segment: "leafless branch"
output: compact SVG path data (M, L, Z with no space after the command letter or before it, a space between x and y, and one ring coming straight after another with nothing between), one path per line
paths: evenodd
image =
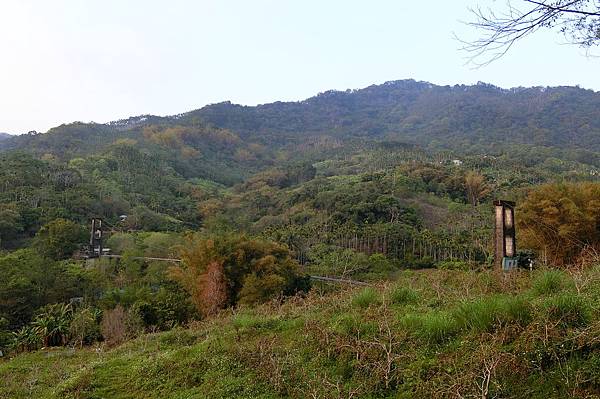
M489 9L484 10L479 7L470 10L475 20L466 23L467 25L483 32L482 36L472 41L457 38L463 45L462 49L470 54L469 61L478 66L486 65L505 55L513 46L516 42L534 33L540 29L557 29L572 43L587 48L600 44L600 2L596 0L519 0L520 8L508 0L504 10L500 12ZM483 62L477 61L483 59Z

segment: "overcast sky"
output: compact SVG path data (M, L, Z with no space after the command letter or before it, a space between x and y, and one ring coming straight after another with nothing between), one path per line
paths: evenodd
M168 0L161 1L139 0L0 0L0 131L16 134L32 130L45 131L54 126L74 121L104 122L141 114L175 114L225 100L250 105L281 100L300 100L329 89L359 88L391 80L411 78L441 84L488 82L502 87L560 85L576 85L600 91L600 59L586 57L583 50L566 44L560 34L540 33L522 42L507 56L484 68L476 69L468 65L452 33L468 38L479 34L459 21L471 19L467 8L476 4L502 7L504 1L476 0L399 1L303 0Z

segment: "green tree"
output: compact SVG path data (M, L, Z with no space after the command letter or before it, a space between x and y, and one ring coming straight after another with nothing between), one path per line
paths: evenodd
M38 232L36 236L34 245L39 252L47 258L56 260L65 259L71 256L85 240L86 236L86 231L79 225L71 221L64 219L56 219L43 226Z
M263 239L250 238L244 235L232 234L212 238L198 237L193 238L181 249L182 265L170 268L170 275L186 289L200 312L206 315L215 311L216 309L241 303L250 304L262 302L277 295L290 295L300 290L308 289L307 280L301 276L297 262L292 259L291 252L283 245Z
M20 213L12 206L4 206L0 205L0 246L4 245L5 242L13 240L17 238L17 235L23 231L23 227Z

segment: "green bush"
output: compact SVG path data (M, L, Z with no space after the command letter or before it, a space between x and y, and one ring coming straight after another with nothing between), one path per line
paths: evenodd
M45 347L66 345L69 333L69 328L73 314L71 305L65 304L59 304L44 305L38 312L38 314L31 324L35 329Z
M166 283L155 293L145 298L142 295L132 306L141 317L145 327L156 328L160 330L168 330L177 325L182 325L197 315L194 308L188 298L186 293L175 283Z
M408 287L396 287L392 289L390 295L390 299L392 303L397 304L403 304L416 303L419 298L419 294L414 290Z
M8 320L4 318L0 317L0 351L8 349L11 345L13 336L8 328Z
M500 321L507 323L516 323L520 325L525 325L531 321L532 315L532 310L529 301L521 297L504 297L502 301L499 302L500 317Z
M94 308L84 307L75 312L71 321L69 328L70 343L81 346L85 344L90 344L101 339L100 322L102 316L100 309Z
M370 305L379 303L379 293L373 288L369 287L365 288L353 297L352 301L352 305L356 307L365 308L369 307Z
M310 272L315 274L344 276L352 278L362 279L366 273L371 273L370 259L366 254L350 249L344 249L334 245L318 244L311 248L308 254L310 265Z
M585 299L578 295L565 293L557 296L551 297L545 300L543 305L549 319L556 322L560 322L563 326L574 327L584 326L590 323L591 315L591 310Z
M36 328L30 325L27 325L12 333L13 335L14 348L19 352L24 351L34 350L39 348L41 344L41 340L40 336L36 330Z
M405 315L400 321L401 326L418 337L426 340L430 343L440 343L459 332L459 326L454 318L450 313L439 311L431 311L420 315L412 314Z
M536 276L533 282L532 287L533 292L537 295L549 295L557 293L569 288L572 287L572 280L565 272L557 270L547 270Z
M369 269L371 273L378 274L385 274L390 272L396 269L395 264L384 255L380 253L376 253L368 257Z
M181 264L169 268L168 275L182 287L189 295L191 300L201 314L208 315L219 309L238 304L249 305L264 302L275 297L294 295L302 290L310 288L309 280L301 273L299 265L289 248L277 242L259 238L251 238L244 235L231 233L213 236L211 239L201 235L190 236L185 245L180 247Z
M453 315L461 329L471 329L479 331L486 331L490 329L496 320L497 310L497 305L496 300L487 298L468 302L463 302L453 311Z
M461 329L469 329L479 331L490 331L495 325L513 323L524 325L531 319L531 312L528 303L523 299L518 297L492 296L493 297L483 298L472 301L462 303L454 310L453 315Z
M34 242L34 247L45 257L56 260L65 259L71 256L80 245L85 242L86 232L83 227L69 220L59 218L52 221L41 227L36 236Z

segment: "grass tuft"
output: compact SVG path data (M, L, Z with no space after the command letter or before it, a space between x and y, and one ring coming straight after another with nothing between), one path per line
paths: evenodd
M400 321L401 325L407 330L410 331L418 337L432 343L440 343L455 335L459 331L459 327L456 321L450 313L439 311L432 311L420 315L412 314L405 315Z
M352 305L356 307L362 308L366 308L372 305L380 303L379 293L373 288L369 287L365 288L353 297L352 301Z
M547 315L549 319L560 323L566 327L578 327L588 325L592 316L590 307L581 296L574 294L569 294L565 293L557 296L551 297L545 300L544 305Z
M377 331L377 326L372 322L366 322L356 315L352 314L343 314L338 317L334 319L332 325L334 329L339 333L350 336L369 336L375 334Z
M419 298L419 294L415 290L408 287L396 287L392 289L390 295L390 299L393 304L409 304L416 303Z
M531 318L531 310L529 304L523 299L519 297L496 296L483 298L468 302L463 302L454 310L453 315L461 329L468 329L478 331L490 331L493 327L497 325L513 323L521 325L527 324Z
M545 270L535 278L532 285L532 289L533 293L539 296L544 295L550 295L558 293L572 287L573 283L571 278L565 272L557 270Z

